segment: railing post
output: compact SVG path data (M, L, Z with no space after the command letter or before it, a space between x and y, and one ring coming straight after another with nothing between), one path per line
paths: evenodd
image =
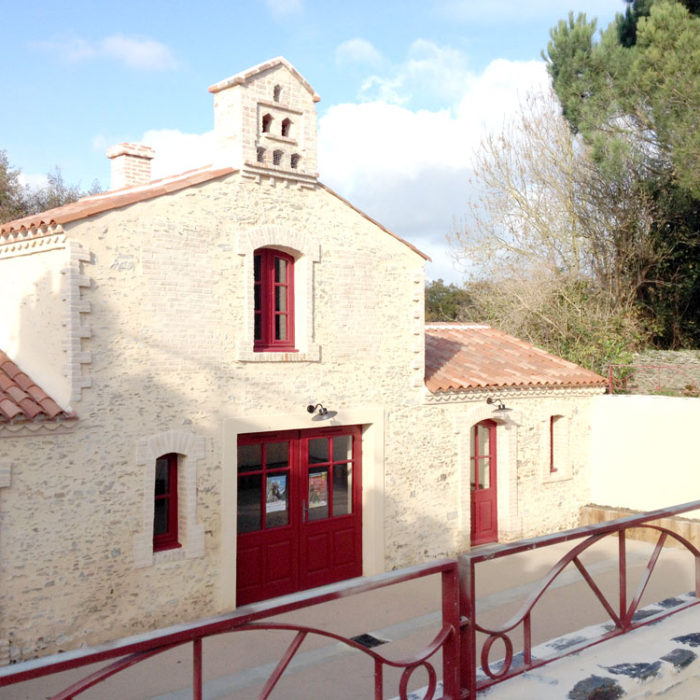
M444 644L442 653L443 665L443 698L457 700L460 696L459 680L460 664L460 591L458 568L456 564L448 570L443 571L441 575L442 591L442 617L443 627L448 624L454 632Z
M459 588L460 602L460 681L462 694L470 698L476 698L476 638L475 617L476 611L474 569L474 565L469 555L460 555L459 560L459 572L460 584Z
M193 640L193 700L202 700L202 641L201 637Z
M619 618L623 623L623 629L627 611L627 582L626 549L626 531L623 529L618 532L618 539L619 593Z

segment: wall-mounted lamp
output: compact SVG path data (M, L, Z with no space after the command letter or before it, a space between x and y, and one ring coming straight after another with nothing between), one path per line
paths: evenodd
M311 404L307 406L307 412L311 414L317 413L312 418L312 420L317 421L321 421L330 419L337 415L337 411L330 411L326 408L320 403L313 405Z
M488 397L486 400L487 404L493 405L495 404L497 406L493 413L498 417L507 418L509 413L512 409L506 407L502 400L492 397Z

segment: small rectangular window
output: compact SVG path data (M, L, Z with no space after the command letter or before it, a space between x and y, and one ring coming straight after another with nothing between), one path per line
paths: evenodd
M178 534L178 500L177 495L178 469L178 456L174 453L169 453L157 458L155 468L154 509L153 551L179 547Z
M561 459L561 431L563 423L563 416L558 415L550 416L549 436L550 448L549 471L553 474L559 472L559 463Z

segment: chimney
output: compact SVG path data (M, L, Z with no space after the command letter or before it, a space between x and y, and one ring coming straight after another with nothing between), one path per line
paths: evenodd
M122 143L108 148L106 155L111 161L111 180L110 189L114 190L132 186L147 184L151 179L151 161L155 155L155 151L151 148L142 144Z

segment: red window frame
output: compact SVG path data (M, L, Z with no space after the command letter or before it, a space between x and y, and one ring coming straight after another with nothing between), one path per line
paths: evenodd
M294 257L274 248L261 248L254 251L254 351L275 351L294 352ZM286 272L283 276L279 273L282 269Z
M181 546L178 540L178 491L177 487L178 477L178 455L174 453L168 453L156 458L156 471L154 489L154 524L153 547L154 551L177 548ZM164 509L166 517L165 528L160 532L155 532L158 525L156 514L162 502L166 503ZM162 488L158 488L158 471L159 463L165 467L166 478Z

